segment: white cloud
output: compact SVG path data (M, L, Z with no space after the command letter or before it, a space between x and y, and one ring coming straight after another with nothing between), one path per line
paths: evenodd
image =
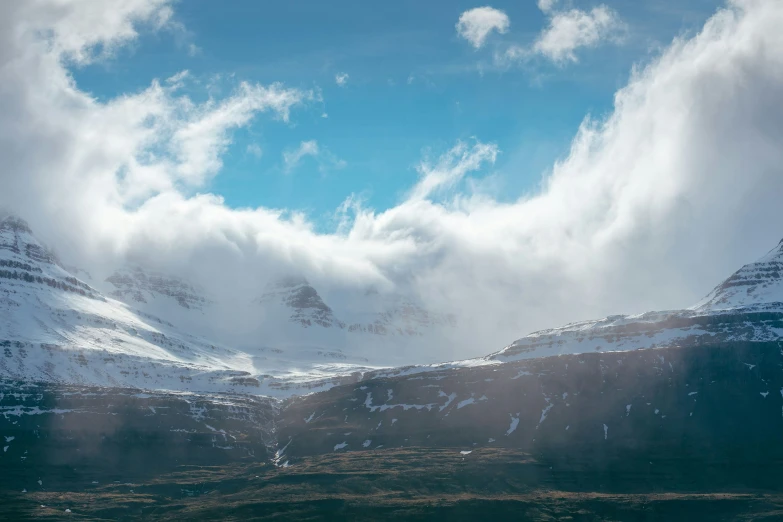
M82 64L87 64L99 57L109 57L116 49L137 38L139 25L143 24L156 28L166 27L172 19L171 0L131 0L123 2L108 9L100 2L67 2L52 0L38 0L26 2L11 1L3 2L2 11L6 17L3 26L10 29L10 24L24 20L24 25L17 25L14 29L23 31L27 35L37 33L45 38L53 55Z
M558 0L538 0L537 4L540 10L545 13L551 11L554 7Z
M621 43L625 35L626 25L615 11L604 5L597 6L589 11L575 9L555 11L556 0L540 0L538 4L540 9L550 17L548 25L530 46L512 44L495 54L495 65L506 66L518 62L526 62L537 56L541 56L559 64L579 61L576 52L582 48L596 47L605 42Z
M492 31L496 31L501 34L506 33L510 25L509 18L504 12L487 6L470 9L462 13L456 25L458 35L468 41L477 49L483 46L488 36Z
M551 19L549 25L540 35L532 47L534 51L556 62L577 61L576 50L585 47L594 47L606 40L613 40L617 41L624 26L616 12L604 5L592 8L589 12L576 9L555 13Z
M165 82L103 102L81 90L66 68L73 59L87 62L134 40L137 23L155 26L169 15L163 2L128 2L119 20L115 7L103 2L54 5L41 2L0 2L0 158L0 205L23 215L44 240L78 263L102 263L112 268L126 255L148 260L161 269L181 272L215 292L245 303L274 271L301 271L323 290L370 283L407 289L421 296L429 306L457 312L461 326L456 339L427 345L432 360L486 353L531 330L601 315L689 305L741 264L763 253L783 235L783 104L783 4L776 0L734 0L692 38L676 40L659 58L635 71L627 86L616 93L614 110L604 121L584 120L568 155L551 167L539 191L520 197L508 194L501 200L460 189L462 180L502 157L492 143L459 144L439 159L419 165L420 179L401 203L380 213L360 206L354 198L346 208L354 218L341 221L339 233L323 233L303 215L285 210L228 208L217 194L192 194L220 170L220 159L230 141L231 131L263 111L280 119L315 95L278 86L241 85L227 96L198 104ZM224 318L227 325L247 311L239 306ZM507 173L514 165L497 164L493 168Z
M320 146L316 140L308 140L300 143L298 147L283 152L283 159L286 172L290 172L299 166L303 159L307 157L311 157L316 158L319 167L319 171L324 172L331 170L344 168L347 164L345 161L338 158L327 149Z
M454 147L440 157L434 165L426 160L418 165L417 170L422 177L410 193L410 200L422 200L443 189L454 187L468 172L477 171L486 163L494 164L499 151L497 146L493 144L476 143L473 147L468 147L464 142L458 142Z
M342 87L346 85L348 81L349 77L349 74L345 73L337 73L335 77L335 81L337 85Z

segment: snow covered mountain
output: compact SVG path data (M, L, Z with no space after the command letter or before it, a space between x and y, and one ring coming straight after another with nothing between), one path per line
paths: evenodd
M343 364L384 366L427 362L426 353L415 347L442 338L443 332L453 330L457 323L451 315L430 312L410 297L368 289L338 290L328 289L325 297L304 277L295 275L271 280L256 299L249 300L243 307L241 297L215 297L202 288L179 276L153 271L137 265L117 270L104 280L96 283L110 297L123 302L133 309L162 319L191 334L198 334L221 344L238 348L252 357L270 361L275 369L336 363L343 373Z
M783 240L775 248L757 261L744 266L721 283L696 305L684 310L652 312L629 316L623 315L610 316L599 320L579 322L552 329L535 332L516 341L499 352L486 356L486 360L502 362L554 355L582 353L594 351L623 351L647 348L680 347L741 341L760 342L783 340Z
M168 321L137 309L105 295L67 272L52 254L38 242L25 222L15 216L0 220L0 350L0 378L56 383L207 392L237 392L267 395L283 395L330 386L356 371L366 369L366 365L353 364L344 357L336 359L264 348L249 352L229 347L182 331ZM147 305L168 299L177 306L206 303L189 291L189 286L158 277L121 278L115 278L122 296L142 297Z
M115 271L105 282L108 291L104 293L65 270L54 255L38 242L25 222L13 216L0 222L0 378L70 384L219 393L225 391L276 396L296 395L363 379L487 365L554 355L703 345L733 342L767 342L780 340L783 333L783 243L757 262L742 267L693 308L580 322L531 334L484 358L417 367L431 332L453 327L454 319L446 315L430 313L409 298L365 289L361 295L331 292L323 296L307 280L295 276L273 282L248 309L257 320L250 339L234 343L194 334L193 323L208 322L217 303L196 286L180 278L135 267Z

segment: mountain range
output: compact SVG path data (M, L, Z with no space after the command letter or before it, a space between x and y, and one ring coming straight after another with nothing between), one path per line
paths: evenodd
M530 483L569 489L684 488L689 491L714 491L729 488L775 488L775 478L763 469L783 459L779 438L783 423L783 241L756 262L743 266L690 308L580 322L532 333L485 357L434 364L388 364L388 360L405 361L405 342L427 339L431 328L451 328L453 317L427 311L413 300L365 289L358 311L329 304L309 281L295 275L270 282L248 306L258 311L258 343L241 345L211 341L188 326L207 319L218 302L184 279L135 267L120 268L103 281L84 281L38 242L24 220L10 216L0 222L0 431L6 442L0 457L9 472L0 485L47 494L36 478L47 472L63 491L98 480L149 479L150 470L166 474L188 463L215 466L262 463L268 480L292 478L329 456L329 473L359 464L369 451L376 462L395 463L415 449L462 462L520 458ZM513 474L494 491L518 494ZM264 337L269 324L281 333ZM473 495L445 489L443 495ZM390 350L400 357L375 357Z

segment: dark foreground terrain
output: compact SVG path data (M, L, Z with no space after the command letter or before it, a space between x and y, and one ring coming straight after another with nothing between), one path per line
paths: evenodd
M696 347L581 354L465 368L443 368L427 372L404 368L395 376L366 375L357 382L281 403L256 397L163 393L3 381L0 390L0 520L326 520L330 519L491 520L783 520L783 345L772 343L727 343Z
M37 485L26 493L6 491L0 505L0 520L117 520L140 519L171 520L348 520L359 519L474 520L479 519L619 521L635 520L783 520L783 494L775 491L742 486L780 467L778 462L758 469L729 463L688 462L682 458L641 463L637 461L600 472L575 468L572 462L540 459L515 450L484 448L463 456L457 449L407 448L362 451L307 458L290 468L278 468L266 463L238 464L210 467L185 467L159 476L129 476L113 483L94 482L89 473L75 475L66 469L51 469L43 486ZM684 468L693 471L686 479L680 474Z

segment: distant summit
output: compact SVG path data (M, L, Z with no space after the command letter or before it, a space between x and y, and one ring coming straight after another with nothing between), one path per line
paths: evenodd
M496 353L487 356L488 360L505 361L595 351L625 351L646 348L683 347L725 342L759 342L780 341L783 330L783 240L775 248L755 262L745 265L721 283L699 303L685 310L650 312L633 316L617 315L598 320L578 322L553 329L534 332Z
M144 304L154 300L169 299L181 308L202 310L210 301L203 295L203 291L184 280L177 277L156 272L149 272L137 266L124 268L116 271L105 280L115 288L110 292L111 296L126 302Z

